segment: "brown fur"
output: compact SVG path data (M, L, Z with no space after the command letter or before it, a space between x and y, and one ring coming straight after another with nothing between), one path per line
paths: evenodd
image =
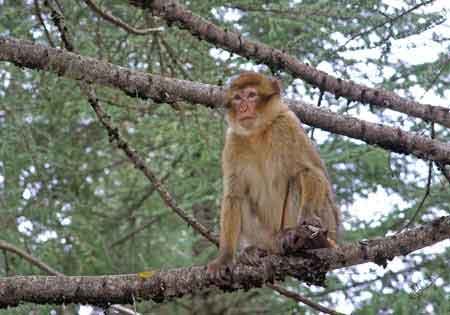
M334 204L332 192L324 166L317 152L306 135L298 119L281 100L280 90L276 91L271 80L264 76L254 73L245 73L232 82L229 93L249 85L258 84L258 92L270 94L275 91L262 106L258 106L258 116L251 128L243 128L235 118L235 114L231 108L226 116L229 124L222 159L224 188L221 212L220 252L218 258L209 264L208 270L214 272L222 265L231 262L240 242L242 247L255 246L266 250L271 253L280 253L276 235L283 229L296 227L301 220L311 218L318 218L328 231L331 239L336 240L338 227L340 223L340 211Z

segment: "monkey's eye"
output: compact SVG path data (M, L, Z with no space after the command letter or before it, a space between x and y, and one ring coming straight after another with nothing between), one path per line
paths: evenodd
M233 100L237 101L241 100L241 96L237 94L233 96Z
M253 98L257 96L258 95L254 92L250 92L248 95L248 98Z

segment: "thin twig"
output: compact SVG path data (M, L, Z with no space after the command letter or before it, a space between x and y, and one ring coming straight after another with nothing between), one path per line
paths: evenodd
M44 30L44 32L48 41L50 46L53 47L55 47L55 45L48 30L46 26L43 18L42 15L38 1L39 0L34 0L34 3L35 13L38 19Z
M432 177L433 161L430 160L428 163L428 174L426 186L426 190L424 195L416 210L413 215L409 221L401 230L403 230L409 228L413 223L420 212L424 204L430 193L430 190ZM431 126L431 138L434 139L435 137L435 131L434 124L432 121Z
M431 88L435 86L436 83L444 72L450 61L450 56L446 56L445 60L442 63L439 70L434 77L429 83L427 87L420 98L421 99L423 99L427 93L431 90ZM435 162L435 163L440 171L441 171L443 175L447 180L450 185L450 171L446 169L446 164L439 162ZM432 139L436 138L435 137L434 125L432 125Z
M294 292L287 290L284 288L276 284L272 284L268 283L266 286L276 291L285 296L294 300L302 303L314 309L327 314L336 315L344 315L344 314L328 308L316 303L311 300L300 295Z
M126 31L135 35L146 35L150 33L159 32L163 31L164 29L162 26L160 27L144 29L138 29L131 26L117 17L116 17L109 12L105 10L103 10L91 0L83 0L95 13L114 25L118 26Z
M47 264L43 262L22 250L11 244L2 240L0 240L0 247L1 249L6 251L11 252L23 258L29 262L33 265L37 266L39 269L43 270L49 274L52 275L60 276L64 276L64 274L54 269Z
M117 215L114 217L117 221L121 219L125 216L132 217L135 210L139 209L148 198L152 196L152 195L155 191L155 189L152 185L147 191L140 199L135 202L126 210L125 214L121 214ZM170 169L173 169L176 165L182 158L182 154L175 159L171 162L170 167ZM163 176L162 176L160 180L162 184L163 183L168 179L171 174L172 173L168 172Z
M421 99L423 99L427 93L428 93L431 88L435 86L437 82L446 69L449 64L450 60L450 56L449 55L445 55L444 60L440 65L439 69L434 76L429 82L427 87L420 98Z
M50 10L51 12L51 18L53 22L59 31L60 37L65 49L71 52L74 52L74 47L69 33L65 23L65 18L61 10L60 11L61 6L56 2L58 6L58 8L54 7L50 2L49 0L45 0L44 3Z
M57 1L55 0L56 5L57 4L58 8L56 8L52 5L51 0L44 0L44 4L50 9L51 13L51 18L53 22L57 28L59 32L60 37L65 49L71 52L74 52L74 47L69 33L65 23L65 18L61 9L61 7Z
M160 220L162 216L166 215L168 213L164 213L162 214L156 215L156 216L147 222L141 225L118 240L109 245L109 248L112 248L125 242L132 238L137 234L152 225Z
M423 2L416 5L396 16L387 18L386 20L380 23L375 25L369 29L365 31L358 33L354 35L343 44L336 49L336 52L343 50L344 47L350 42L359 37L366 35L379 28L384 26L389 23L392 23L408 14L422 6L429 4L435 1L436 0L429 0L424 2Z
M169 45L162 35L158 38L160 39L160 44L164 47L168 54L168 55L173 62L183 75L186 78L192 81L193 81L193 79L189 72L184 69L182 64L177 60L180 58L170 45Z
M359 282L347 283L334 288L327 289L323 291L314 293L309 296L312 297L321 297L339 291L344 292L348 292L353 289L363 286L367 286L375 282L380 281L383 283L387 280L396 276L413 272L413 271L417 271L424 267L428 265L433 261L427 260L407 268L405 268L396 272L388 271L382 275L369 280Z
M422 209L423 206L430 193L430 189L432 176L433 162L429 160L428 165L428 176L426 186L426 190L424 195L416 210L413 215L409 221L401 230L406 229L410 227L414 222L416 218Z

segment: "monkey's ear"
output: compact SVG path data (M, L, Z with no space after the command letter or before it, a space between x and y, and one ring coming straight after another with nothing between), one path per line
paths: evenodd
M272 87L274 94L273 92L274 96L276 94L281 96L282 90L282 85L281 81L276 78L270 78L270 80Z

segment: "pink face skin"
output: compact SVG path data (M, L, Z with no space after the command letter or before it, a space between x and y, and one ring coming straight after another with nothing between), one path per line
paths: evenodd
M239 123L245 127L252 125L253 121L257 119L257 113L256 108L260 101L260 97L256 88L252 86L249 86L237 91L236 91L231 100L231 105L234 110L236 114L236 118Z

